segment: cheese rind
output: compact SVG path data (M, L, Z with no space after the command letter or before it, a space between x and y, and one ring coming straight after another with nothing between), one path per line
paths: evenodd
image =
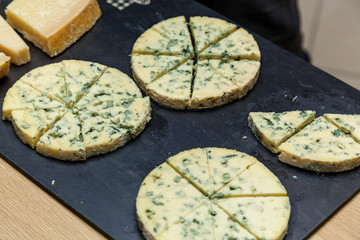
M30 53L29 48L26 44L13 29L0 15L0 52L2 52L11 57L11 63L13 63L19 66L26 63L30 61Z
M324 118L325 118L341 129L347 133L351 134L351 135L354 139L356 141L360 143L360 115L340 114L332 114L326 113L328 114L324 114Z
M42 0L34 0L30 1L24 0L15 0L7 6L5 12L7 16L7 22L14 28L24 35L23 36L45 52L51 57L58 55L75 42L84 34L92 28L101 15L101 10L96 0L80 0L76 1L70 0L56 0L52 1Z
M273 112L250 112L248 119L248 124L254 135L265 147L274 153L279 153L278 146L307 125L314 120L315 116L315 112L308 110L306 111L290 111L277 113Z
M299 132L280 145L278 148L281 152L279 156L279 160L285 163L302 168L318 172L337 172L349 170L360 165L360 144L354 141L351 137L324 118L323 117L319 117Z
M10 59L11 59L10 57L5 55L4 53L0 52L0 79L6 75L9 71L10 67Z

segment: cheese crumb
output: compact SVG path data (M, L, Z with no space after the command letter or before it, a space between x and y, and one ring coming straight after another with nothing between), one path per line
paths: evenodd
M247 136L246 136L241 137L245 140L246 138L247 140Z
M52 180L51 185L52 183L52 187L55 183L55 180Z
M293 179L297 179L297 175L296 177L294 174Z
M295 96L292 100L293 103L297 98L297 96Z

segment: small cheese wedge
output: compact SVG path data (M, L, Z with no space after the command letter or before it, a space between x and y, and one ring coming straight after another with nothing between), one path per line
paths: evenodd
M244 171L239 174L234 178L227 184L222 187L213 197L216 198L233 197L256 196L286 196L287 193L284 187L276 176L267 168L261 163L261 162L257 161L250 166Z
M315 111L288 111L286 112L277 113L273 112L250 112L248 119L248 124L254 135L265 147L274 153L279 153L278 146L285 141L295 133L314 120L315 116Z
M336 125L336 126L352 136L355 140L356 141L360 143L360 115L340 114L332 114L326 113L328 114L324 114L324 117L331 122Z
M279 240L283 239L287 232L287 229L290 216L290 205L288 196L282 197L250 197L228 198L219 199L215 202L251 233L259 239L274 239Z
M210 182L212 183L212 187L211 191L210 196L221 188L235 177L244 171L257 161L255 158L248 155L244 153L229 149L219 148L207 148L207 153L210 175Z
M10 57L5 55L4 53L0 52L0 79L5 76L9 72L10 66L10 59L11 59Z
M18 80L7 92L4 100L2 109L3 113L3 119L10 119L11 113L12 110L21 109L48 109L60 107L64 105L60 102L51 98L46 94L37 90L30 86Z
M160 22L154 25L152 28L160 33L164 35L172 41L176 41L181 47L183 50L182 55L184 56L191 57L191 59L194 55L194 51L192 45L191 39L186 20L184 16L177 16L179 17L170 18Z
M187 59L181 56L153 55L145 55L133 54L131 58L132 70L134 78L139 84L142 89L146 89L147 84L148 84L160 77L171 71L185 62Z
M41 92L53 98L65 103L64 99L66 99L66 89L65 76L61 62L57 63L51 64L33 69L22 77L21 77L19 81L23 82L31 86Z
M206 149L198 148L193 149L181 152L167 159L167 162L182 176L189 181L201 192L208 197L212 191L212 185L210 181L210 176L208 164L207 155Z
M13 124L16 133L23 142L30 145L34 149L40 136L50 128L52 124L58 120L64 115L66 111L66 107L58 107L60 108L44 109L35 109L13 110L11 113L11 120Z
M0 52L2 52L11 58L10 62L19 66L26 63L30 61L30 53L29 48L26 44L5 20L0 16Z
M190 17L190 28L194 41L195 48L198 55L205 49L211 45L209 44L214 44L231 33L236 30L236 25L217 18L207 17L196 16L194 17Z
M279 156L279 160L285 163L298 167L318 172L339 172L349 170L360 165L360 144L354 141L351 137L324 118L323 117L319 117L299 132L280 145L278 148L281 152Z
M63 117L52 126L45 134L41 136L36 146L36 150L40 153L46 156L53 157L57 159L74 161L75 160L85 160L86 156L85 154L85 150L81 128L81 124L78 116L68 110Z
M240 28L218 42L213 44L201 53L199 57L201 59L213 58L225 60L234 59L246 59L260 61L261 57L259 48L257 43L251 34L244 29Z
M91 29L101 15L101 11L96 0L54 0L50 1L44 0L13 0L7 7L5 11L7 18L7 22L14 28L24 35L23 36L45 52L51 57L56 56L78 40L81 36Z
M100 154L110 152L124 145L129 141L130 137L128 130L117 126L107 119L102 118L104 117L93 115L90 111L84 110L78 113L80 118L82 134L83 138L84 146L86 153L86 157Z
M193 60L187 60L186 62L177 68L169 72L165 75L153 81L146 86L147 93L153 100L164 106L169 107L175 109L185 109L189 104L190 97L191 93L191 88L193 72Z
M232 101L238 98L240 94L240 88L236 85L230 80L225 78L212 70L207 61L198 62L194 79L191 100L189 107L191 109L208 108L221 105Z
M230 60L226 61L214 59L209 60L209 64L214 71L217 72L237 85L240 89L240 93L239 98L244 96L253 88L257 81L259 75L260 69L260 65L261 65L259 61L245 60Z

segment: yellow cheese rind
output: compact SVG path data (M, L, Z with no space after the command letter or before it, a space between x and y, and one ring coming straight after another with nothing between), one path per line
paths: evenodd
M332 114L326 113L328 114L324 114L324 118L325 118L341 129L347 133L351 134L351 135L354 139L356 141L360 143L360 115L340 114Z
M0 79L6 75L9 71L10 67L10 59L11 59L10 57L5 55L4 53L0 52Z
M7 6L5 12L7 16L7 22L14 28L24 35L23 36L45 52L51 57L58 55L75 42L84 34L92 28L101 15L101 10L96 0L83 0L77 1L67 0L63 1L55 0L57 1L35 0L31 1L21 0L15 0Z
M360 165L360 144L354 141L351 137L324 118L320 117L306 127L283 143L277 148L282 152L279 156L279 160L285 163L302 168L318 172L337 172L349 170Z
M19 36L11 26L0 16L0 52L2 52L11 58L10 62L19 66L24 64L30 61L30 52L29 48L26 44Z
M212 45L206 49L200 54L199 58L204 59L213 58L225 60L232 59L244 59L260 61L261 57L260 52L258 45L253 36L244 29L240 28L218 42Z
M193 60L187 60L186 62L177 68L169 72L165 75L148 84L146 87L146 91L151 98L158 103L166 107L169 107L175 109L185 109L189 104L191 92L191 86L193 71Z
M315 111L305 110L307 111L290 111L277 113L273 112L250 112L248 119L248 124L254 135L267 149L274 153L279 153L278 146L289 138L294 134L299 131L315 119Z

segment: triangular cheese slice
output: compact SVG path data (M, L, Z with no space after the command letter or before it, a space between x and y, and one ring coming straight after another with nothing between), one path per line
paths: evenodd
M231 33L236 30L236 25L225 21L221 19L208 17L194 16L196 17L190 17L190 28L194 39L195 47L197 54L201 53L205 49L216 42L225 37Z
M238 222L259 239L283 239L286 233L290 215L290 207L289 198L285 196L286 197L249 197L227 198L220 199L215 202Z
M267 148L274 153L279 153L278 146L285 141L295 133L311 122L315 117L315 111L288 111L286 112L277 113L273 112L250 112L248 119L249 126L257 139Z
M285 163L302 168L319 172L338 172L351 169L360 165L360 144L354 141L352 137L351 137L324 118L323 117L319 117L309 125L280 145L278 148L281 152L279 156L279 160Z
M189 60L177 68L171 71L147 85L146 89L148 94L157 102L165 106L177 109L184 109L188 106L190 98L193 72L193 60Z
M324 114L324 117L328 120L347 133L351 134L352 137L358 142L360 142L360 115L336 114Z
M168 38L172 41L176 41L178 45L180 45L183 50L182 53L183 56L190 57L192 58L194 56L194 52L189 31L186 20L184 16L180 16L178 17L170 18L160 22L154 25L152 28Z
M244 29L240 28L218 42L212 45L206 49L200 54L199 58L202 59L214 58L223 60L236 59L246 59L260 61L261 57L260 52L258 45L253 36Z

